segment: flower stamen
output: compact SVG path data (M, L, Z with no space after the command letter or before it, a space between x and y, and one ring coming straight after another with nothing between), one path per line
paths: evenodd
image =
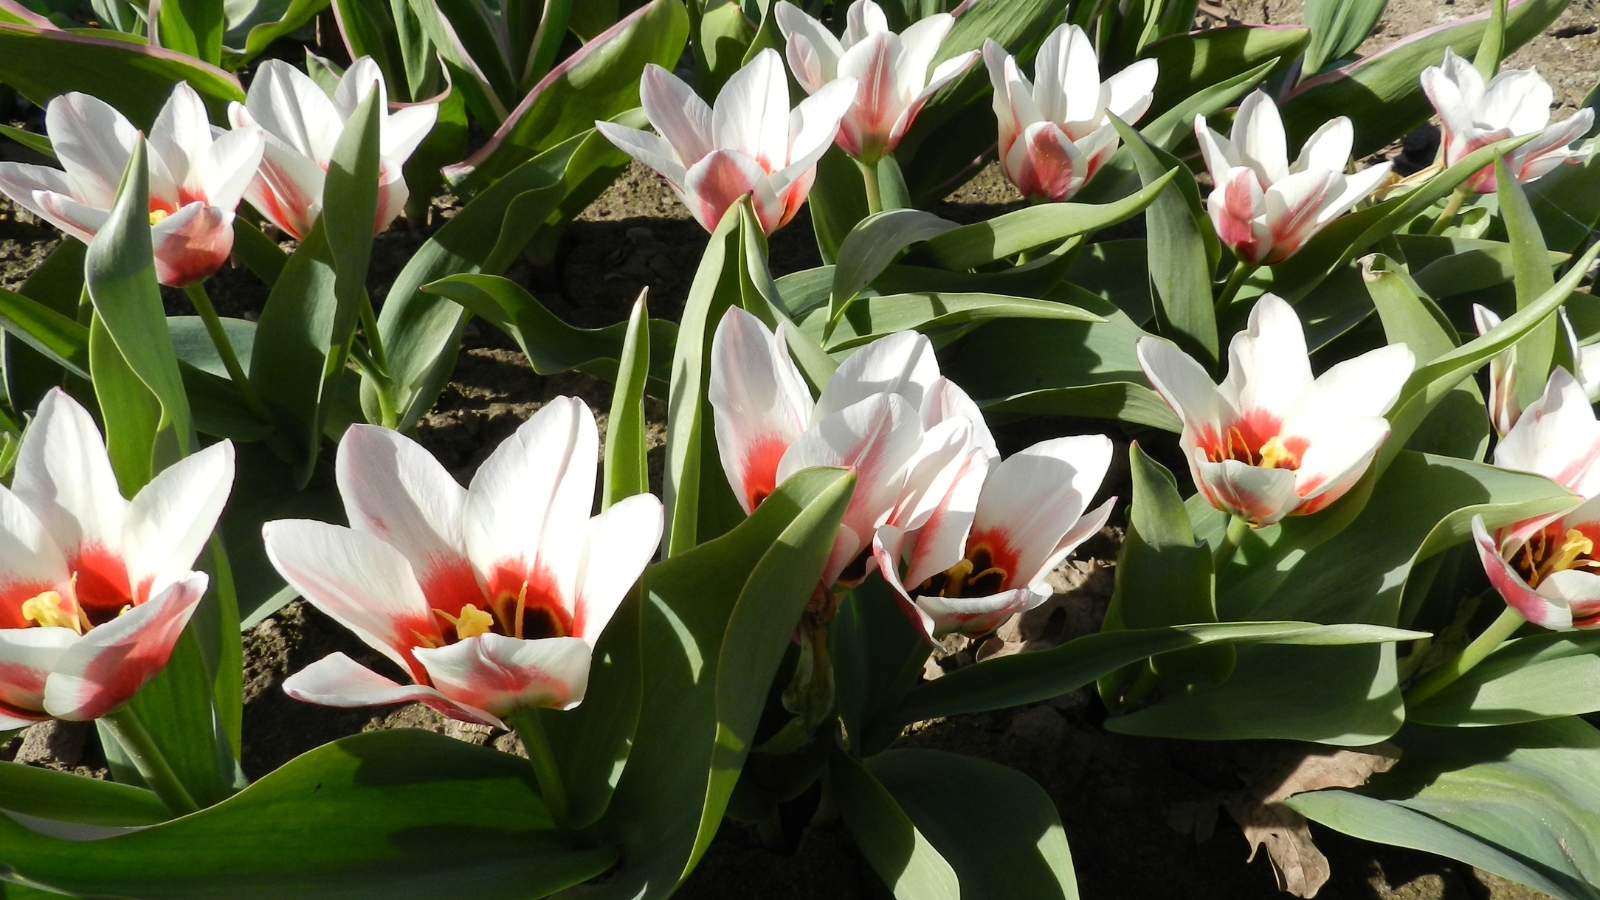
M63 608L63 598L59 592L50 590L24 601L21 606L21 615L24 620L33 622L42 627L56 627L69 628L81 635L85 630L81 615Z

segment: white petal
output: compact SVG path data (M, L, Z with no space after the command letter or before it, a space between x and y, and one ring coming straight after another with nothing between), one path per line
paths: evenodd
M1159 64L1154 58L1135 62L1107 79L1104 86L1107 97L1106 105L1108 110L1129 124L1137 122L1149 108L1153 100L1153 91L1159 75Z
M1211 504L1224 512L1240 516L1258 527L1275 523L1293 511L1299 504L1295 473L1288 469L1254 467L1232 459L1226 459L1219 463L1208 462L1201 455L1191 456L1191 469L1195 473L1198 486Z
M913 587L958 563L963 557L985 480L993 463L991 458L980 452L968 452L939 483L924 496L930 501L926 510L919 508L907 521L916 530L907 536L904 557L906 579Z
M1558 368L1552 372L1543 392L1520 416L1494 450L1494 465L1504 468L1536 473L1551 479L1584 497L1600 495L1600 425L1582 387L1565 369Z
M210 205L231 211L236 207L259 169L265 150L265 140L261 134L252 131L238 130L219 135L214 142L193 155L191 172L194 186Z
M59 221L53 211L46 208L36 197L42 194L54 194L69 197L78 189L62 170L41 166L4 161L0 161L0 191L26 209L85 242L92 239L93 232L76 223Z
M1572 627L1572 613L1567 604L1544 596L1528 587L1525 581L1500 555L1495 541L1489 536L1481 516L1474 516L1471 524L1475 548L1490 583L1508 604L1527 620L1542 627L1558 630L1566 630Z
M287 147L323 166L327 165L344 126L344 117L340 116L333 102L310 77L289 64L279 60L266 60L257 70L246 97L246 108L255 122Z
M801 171L813 167L832 143L839 129L839 122L850 109L859 89L856 79L845 77L832 82L801 101L790 116L788 150L778 175L791 181Z
M1009 457L991 470L984 484L968 543L968 554L979 544L989 545L995 564L1007 571L1006 588L1021 588L1036 580L1069 532L1077 525L1108 470L1112 454L1111 440L1101 435L1060 438L1042 442Z
M824 387L811 419L816 423L874 394L887 392L901 396L915 408L922 408L925 393L940 376L932 345L927 337L912 331L902 331L879 339L859 349L841 364Z
M663 529L663 512L660 500L651 494L638 494L621 500L590 520L578 582L576 608L573 615L572 636L580 638L593 647L620 604L656 553Z
M419 583L426 585L435 571L460 565L465 559L465 544L462 532L463 508L467 493L429 452L396 431L360 423L349 428L339 443L335 474L351 528L370 533L396 549L409 561Z
M965 391L952 381L941 376L935 379L924 393L920 409L922 416L924 428L931 428L941 422L958 417L967 420L972 426L972 441L991 458L998 458L998 452L994 439L981 410Z
M437 119L438 103L420 103L403 107L387 114L382 121L380 153L383 159L398 166L405 162L432 130Z
M172 179L178 184L198 190L201 183L192 170L192 159L211 145L213 138L205 107L197 92L185 82L179 82L160 111L150 130L147 144L151 155L161 161Z
M1349 164L1354 137L1353 127L1348 117L1340 116L1325 123L1303 144L1300 154L1292 168L1293 172L1303 172L1315 168L1342 173Z
M980 635L991 631L1000 626L1009 616L1038 606L1050 599L1052 594L1036 592L1027 588L1020 588L985 597L967 598L949 598L921 595L915 598L916 605L934 623L933 636L938 637L953 633Z
M500 719L484 711L464 706L449 699L432 687L413 684L403 685L361 666L341 652L328 655L287 678L283 684L284 692L298 701L339 708L355 708L413 702L420 702L444 714L458 719L500 728L507 727Z
M1486 87L1476 118L1482 123L1507 128L1515 135L1528 134L1541 130L1548 124L1553 93L1549 85L1535 70L1503 70L1494 77Z
M130 580L138 585L149 579L156 583L167 583L193 568L196 559L211 535L229 495L234 479L234 447L225 440L183 459L156 475L135 497L126 510L123 544Z
M543 707L569 709L578 705L585 695L591 661L589 645L579 638L567 637L524 640L488 633L457 643L434 649L418 649L417 654L435 687L450 700L503 718L519 710Z
M775 49L768 48L757 54L756 58L731 76L718 95L712 111L712 131L716 147L741 151L756 160L767 173L773 172L787 164L789 141L789 108L787 83L781 58Z
M603 121L597 121L595 125L602 135L614 145L637 160L659 173L681 191L687 174L672 146L663 138L647 132Z
M57 667L64 652L79 640L79 635L69 628L59 627L0 628L0 722L13 718L24 718L28 722L49 717L43 712L45 688L49 674Z
M382 71L372 58L364 56L355 61L342 75L331 100L341 119L347 121L367 95L375 88L379 93L380 119L385 114L388 96Z
M1344 177L1344 189L1335 197L1325 203L1317 218L1319 226L1345 214L1359 202L1372 194L1388 176L1392 167L1391 163L1385 162Z
M719 146L713 137L712 109L679 78L657 65L651 64L646 66L641 82L641 101L649 121L674 150L682 166L691 166Z
M874 34L888 31L888 20L880 7L872 0L854 0L848 9L846 17L846 27L843 44L847 48Z
M797 78L811 92L836 77L837 63L844 51L837 38L820 22L785 0L780 0L774 13L779 28L790 48L790 63L794 66L794 47L800 42L806 47L817 64L813 79L802 78L799 66L794 67Z
M98 428L86 410L61 389L52 389L41 402L35 420L23 437L12 488L18 498L37 515L58 546L69 555L84 545L97 545L108 550L120 550L127 501L121 495Z
M1231 411L1207 373L1201 365L1169 341L1152 337L1144 337L1139 340L1136 351L1141 367L1150 383L1183 422L1185 432L1209 433L1212 443L1219 437L1225 419L1231 416Z
M1231 138L1244 163L1254 169L1268 186L1289 174L1285 131L1276 105L1263 91L1255 90L1240 104L1232 129Z
M46 591L63 590L70 578L63 552L55 543L35 514L8 489L0 484L0 634L29 629L32 623L21 615L21 604Z
M1224 173L1241 165L1240 158L1231 141L1208 127L1204 115L1196 115L1194 128L1205 165L1215 181Z
M756 160L738 151L719 149L700 159L685 174L683 191L686 204L698 222L708 231L714 231L729 208L741 198L748 195L753 197L758 211L777 202L768 175Z
M109 209L114 201L119 183L133 149L140 137L139 133L113 106L86 94L71 92L53 99L46 108L45 125L55 155L78 189L72 193L87 205Z
M1228 373L1220 392L1242 416L1261 410L1281 421L1292 414L1313 381L1302 325L1292 306L1276 295L1267 293L1258 300L1251 312L1248 329L1235 335L1230 344Z
M1055 79L1064 100L1064 107L1058 111L1064 114L1057 118L1045 101L1046 80L1041 72L1035 80L1035 97L1039 102L1040 112L1052 121L1067 126L1083 123L1090 128L1097 127L1102 119L1104 109L1101 103L1101 81L1099 73L1099 62L1093 46L1083 29L1075 25L1058 28L1054 34L1063 35L1063 53ZM1076 133L1076 128L1068 127L1069 133Z
M1305 394L1300 406L1290 418L1291 423L1304 420L1350 417L1380 417L1386 414L1397 400L1399 393L1415 367L1415 357L1405 344L1393 344L1370 351L1332 366L1317 378Z
M719 456L731 487L747 514L776 487L777 465L787 447L803 433L811 417L813 402L801 375L790 359L786 343L772 334L756 317L735 306L725 314L714 335L708 398L714 412L714 426Z
M1296 490L1302 499L1308 501L1332 492L1343 493L1360 478L1389 434L1389 424L1384 418L1338 418L1328 417L1290 434L1308 441L1296 474ZM1337 495L1317 505L1318 509L1335 499Z

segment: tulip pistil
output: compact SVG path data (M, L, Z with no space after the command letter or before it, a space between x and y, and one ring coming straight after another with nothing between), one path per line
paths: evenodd
M63 598L59 592L50 589L23 602L21 606L21 615L24 620L33 622L42 627L58 627L69 628L80 634L87 630L88 625L80 611L72 611L63 607Z
M992 551L986 545L979 545L971 550L968 555L946 571L930 577L912 593L919 595L952 598L989 596L1000 592L1009 579L1009 574L1004 568L994 565Z

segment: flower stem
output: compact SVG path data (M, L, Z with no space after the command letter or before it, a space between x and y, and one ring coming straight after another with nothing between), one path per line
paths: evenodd
M180 816L199 811L199 807L182 783L131 706L126 703L101 718L145 781L174 815Z
M373 306L369 294L363 289L359 313L373 370L372 374L380 413L381 423L385 428L398 429L398 416L395 408L393 382L389 374L386 355Z
M864 183L869 215L881 212L883 208L878 175L877 166L857 159L857 164L863 178Z
M258 395L243 368L220 321L219 317L202 282L196 282L184 287L185 292L198 313L211 339L232 382L251 411L264 420L270 422L274 419Z
M1424 678L1404 693L1404 700L1407 705L1414 705L1422 702L1437 694L1472 669L1510 637L1526 620L1513 608L1508 605L1498 618L1452 660L1428 673Z
M539 709L525 709L512 714L508 719L523 743L534 769L541 793L557 827L566 828L570 819L570 807L560 771L539 716Z
M1466 199L1467 192L1458 188L1451 195L1441 213L1429 231L1430 235L1439 236L1450 226Z
M1213 571L1219 575L1230 564L1238 549L1248 532L1250 527L1248 522L1240 516L1235 515L1230 518L1226 531L1222 540L1215 550L1213 556Z
M1221 316L1233 302L1243 284L1258 266L1240 260L1232 271L1216 301L1214 309L1217 315Z

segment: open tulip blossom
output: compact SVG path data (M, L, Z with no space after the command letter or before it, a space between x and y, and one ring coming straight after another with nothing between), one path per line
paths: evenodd
M787 41L787 58L798 83L811 95L839 78L856 78L860 86L849 112L844 116L836 141L846 153L870 165L895 149L927 100L971 66L979 58L976 51L960 54L933 67L933 61L956 19L950 13L937 13L917 21L899 34L890 31L885 14L873 0L857 0L848 7L846 32L838 39L820 22L785 0L779 0L774 16Z
M686 83L658 65L647 65L640 86L642 107L659 135L598 120L596 126L614 145L664 176L703 228L713 231L728 208L744 196L750 196L763 231L770 234L791 220L804 202L815 179L816 165L838 133L841 120L854 102L858 86L855 78L841 77L820 88L790 111L787 80L780 55L769 47L727 80L712 107L699 98Z
M206 279L225 263L232 249L234 212L263 156L262 138L251 134L213 133L202 101L194 89L180 81L158 115L147 140L150 216L158 280L168 286L183 287ZM0 161L0 190L24 207L86 244L107 223L125 167L141 135L124 116L105 102L83 93L64 93L46 106L45 127L63 169Z
M257 71L243 104L231 103L228 114L234 129L263 135L266 147L259 173L249 186L245 197L265 217L290 236L303 240L322 211L324 184L333 153L348 120L371 89L378 91L381 98L388 98L382 72L370 57L361 57L346 70L331 98L309 75L280 60L266 60ZM417 103L395 110L380 109L378 204L374 233L384 230L403 210L409 195L401 167L435 125L438 103Z
M1500 71L1486 83L1471 61L1461 58L1447 46L1441 66L1426 68L1421 75L1422 85L1441 122L1445 165L1452 165L1480 147L1516 136L1539 135L1532 140L1505 155L1507 169L1518 182L1532 182L1566 162L1582 162L1592 154L1593 146L1578 149L1570 146L1592 128L1595 112L1586 106L1559 123L1549 123L1553 92L1548 82L1534 69ZM1470 177L1463 188L1482 194L1496 191L1495 170L1491 165Z
M859 478L819 585L853 585L867 575L872 537L907 496L925 492L972 446L993 454L993 440L975 404L955 384L940 376L930 340L914 332L898 332L858 349L833 374L814 403L784 344L783 327L776 336L752 315L736 307L726 313L714 336L709 394L719 455L730 484L747 514L793 473L812 466L838 466L854 470Z
M572 708L585 694L593 647L618 606L654 554L662 531L662 504L648 493L629 497L591 518L597 466L597 429L589 407L576 398L558 397L543 407L490 455L464 490L426 450L396 432L374 426L352 425L339 445L336 472L351 528L309 520L279 520L264 526L266 550L274 566L303 597L400 666L415 683L403 685L358 664L343 653L332 654L288 678L283 689L297 699L328 706L355 707L417 701L455 719L503 727L502 718L538 707Z
M90 414L65 393L56 388L47 394L21 444L12 488L0 488L0 565L4 570L0 600L0 731L13 730L50 717L82 721L105 716L129 699L163 667L208 586L207 575L191 571L224 506L232 485L234 456L231 444L224 440L159 472L130 502L121 495L102 438Z
M1490 534L1481 516L1473 516L1472 530L1479 557L1491 583L1522 619L1555 630L1600 628L1600 556L1595 553L1600 536L1600 425L1581 385L1563 369L1553 371L1540 398L1528 407L1495 448L1495 466L1543 475L1572 491L1583 503L1565 514L1524 520Z
M1137 61L1104 81L1099 76L1099 61L1088 35L1077 25L1061 25L1046 38L1035 57L1035 76L1032 82L1020 71L1015 59L993 40L985 40L983 55L994 89L993 104L999 125L999 159L1006 176L1026 198L1063 202L1077 193L1115 153L1120 141L1108 113L1132 125L1150 108L1159 67L1155 59Z
M880 571L930 640L953 632L980 635L994 629L1010 615L1038 606L1054 594L1044 577L1082 542L1099 531L1110 516L1115 498L1086 513L1088 503L1098 489L1112 459L1112 442L1102 435L1045 440L996 464L980 450L969 452L934 503L927 504L903 526L885 524L877 530L873 547Z
M1339 363L1313 379L1302 326L1292 306L1274 294L1264 294L1252 309L1247 330L1236 334L1229 346L1229 373L1221 386L1214 384L1202 366L1167 340L1145 336L1137 345L1137 357L1151 384L1184 423L1179 443L1197 486L1212 505L1257 527L1273 524L1290 514L1307 514L1322 509L1344 495L1365 472L1390 430L1385 417L1415 365L1414 356L1404 344L1392 344Z
M1327 122L1306 140L1293 164L1289 163L1285 131L1278 109L1269 96L1259 90L1251 93L1240 105L1228 139L1209 128L1203 115L1195 116L1195 132L1214 187L1208 199L1208 210L1218 236L1242 263L1254 266L1279 262L1295 254L1317 232L1373 193L1388 175L1392 164L1386 162L1349 176L1344 173L1350 161L1354 135L1352 122L1342 115Z
M1517 346L1514 344L1490 359L1489 368L1487 403L1490 419L1497 435L1503 437L1509 433L1523 413L1518 402L1516 372ZM1578 370L1575 375L1591 404L1600 400L1600 344L1579 347L1562 310L1563 336L1568 342ZM1501 318L1492 311L1478 304L1472 306L1475 329L1480 336L1502 323Z

